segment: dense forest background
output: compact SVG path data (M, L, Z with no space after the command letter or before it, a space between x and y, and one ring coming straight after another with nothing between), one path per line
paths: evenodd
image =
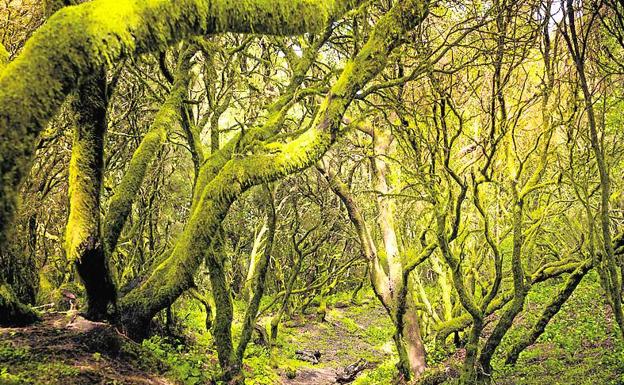
M0 326L0 384L335 384L453 384L624 384L624 185L624 3L620 0L368 0L92 0L2 0L0 14Z

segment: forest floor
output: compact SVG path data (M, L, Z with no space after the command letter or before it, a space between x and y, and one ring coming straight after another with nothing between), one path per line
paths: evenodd
M128 340L108 324L91 322L76 315L55 313L46 315L42 322L30 327L0 329L0 384L69 385L111 384L120 385L168 385L175 384L158 373L164 373L164 365L148 351L139 345Z
M155 336L139 344L131 342L109 325L91 322L65 314L48 314L42 323L26 328L0 329L0 385L82 385L90 384L187 385L214 384L213 378L219 373L212 337L205 332L204 315L199 306L192 301L182 300L176 315L185 327L177 332L184 336L175 338ZM369 292L357 306L349 304L347 293L330 298L325 322L318 322L315 315L296 316L281 325L275 348L271 350L253 343L247 349L245 360L246 385L335 385L336 373L362 358L369 363L352 385L388 385L394 381L396 356L392 340L392 328L384 309ZM624 385L624 344L603 299L596 277L590 274L549 325L540 339L522 354L516 366L508 368L502 364L503 354L494 361L494 383L501 385L596 385ZM560 283L537 286L529 295L525 308L498 351L507 352L512 343L531 326L545 305L556 293ZM320 350L320 362L315 365L297 359L295 350ZM430 364L436 365L447 360L449 352L439 352L428 345ZM236 336L241 325L235 323L233 332ZM450 354L462 355L460 350Z
M320 362L315 365L300 365L296 371L291 371L291 376L295 374L294 378L288 378L283 372L281 378L283 385L327 385L336 383L336 376L347 366L355 363L363 358L367 363L365 372L376 367L393 354L393 346L387 339L387 331L391 330L391 326L382 307L370 304L370 299L357 307L352 306L348 308L344 307L335 308L328 311L325 322L317 322L316 316L299 317L287 323L283 331L284 335L283 339L286 343L279 347L278 354L285 356L292 355L292 346L297 346L299 350L313 351L318 350L321 354ZM362 310L353 312L358 308Z

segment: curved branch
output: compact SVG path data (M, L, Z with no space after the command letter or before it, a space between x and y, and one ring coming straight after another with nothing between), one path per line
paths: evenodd
M127 56L160 50L188 36L225 32L280 34L286 35L321 31L329 20L357 4L358 0L329 0L325 1L305 0L249 0L244 2L197 0L96 0L79 6L67 7L54 14L29 40L21 54L0 74L0 245L4 244L6 228L14 216L18 186L28 171L38 135L61 106L68 94L76 88L80 80L101 68Z

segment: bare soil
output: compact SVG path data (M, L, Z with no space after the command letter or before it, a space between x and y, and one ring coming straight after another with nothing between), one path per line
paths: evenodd
M71 385L113 384L118 385L170 385L175 383L163 377L164 365L139 345L125 337L109 324L92 322L76 315L59 314L48 314L42 322L32 326L19 328L0 328L0 384Z

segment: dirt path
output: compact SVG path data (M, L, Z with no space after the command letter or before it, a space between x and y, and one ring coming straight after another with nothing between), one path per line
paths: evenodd
M348 365L355 363L358 359L363 358L369 362L369 370L375 367L393 353L388 347L387 340L384 346L376 345L367 335L367 330L380 324L386 327L386 316L381 307L377 308L374 304L368 304L365 311L355 312L356 308L332 309L327 315L325 323L315 322L314 317L297 319L284 332L288 334L289 343L295 344L301 350L319 350L322 355L319 364L297 368L295 377L290 379L282 375L282 385L325 385L336 384L336 374ZM281 354L288 355L289 352L282 350Z
M87 385L96 384L169 385L174 384L158 374L162 369L161 364L139 345L128 340L108 324L91 322L79 317L75 318L59 314L53 314L46 317L41 323L25 328L0 328L0 383L5 384Z

